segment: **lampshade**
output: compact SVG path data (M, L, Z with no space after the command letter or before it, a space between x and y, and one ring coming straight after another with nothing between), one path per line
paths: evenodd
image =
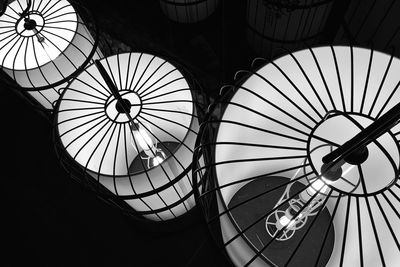
M169 61L157 56L145 53L122 53L102 59L91 65L70 83L60 99L55 118L55 137L58 151L62 163L75 179L95 191L103 198L123 208L124 212L134 215L141 215L150 220L161 221L176 218L190 210L194 205L194 201L190 173L193 149L199 127L199 114L201 107L200 92L190 76L179 69Z
M160 5L163 12L168 18L176 22L181 23L193 23L201 21L205 19L211 15L217 8L219 4L219 0L160 0Z
M344 39L352 41L354 43L359 43L364 44L369 42L373 43L374 47L383 50L387 50L392 46L396 47L395 55L399 56L400 33L399 31L400 23L398 19L398 15L400 11L400 2L395 0L385 1L379 1L367 0L362 2L354 0L350 2L345 14L345 16L342 27L339 30L335 39L338 43Z
M93 58L99 58L102 54L97 50L97 35L93 38L85 23L89 22L96 26L85 8L75 3L64 0L19 0L10 2L5 12L0 18L0 67L5 74L4 79L10 78L18 84L18 89L37 101L37 106L48 110L52 110L68 80L77 73ZM89 21L84 21L81 16Z
M399 110L400 60L391 55L365 48L342 46L324 46L302 50L289 54L263 65L254 71L250 71L220 99L220 104L223 108L221 117L210 119L201 134L204 145L200 147L206 153L204 165L199 162L194 170L194 180L203 186L196 193L210 227L216 239L236 266L400 266L399 238L400 234L400 194L399 171L400 152L398 141L399 127L398 123ZM196 174L205 172L209 174L200 179ZM384 130L381 126L391 122ZM336 161L331 160L333 154Z
M270 57L277 53L276 49L282 47L290 50L294 50L305 47L305 43L312 44L317 43L320 36L325 26L326 21L332 6L333 0L288 0L284 1L270 0L248 0L247 5L247 38L250 45L259 56Z

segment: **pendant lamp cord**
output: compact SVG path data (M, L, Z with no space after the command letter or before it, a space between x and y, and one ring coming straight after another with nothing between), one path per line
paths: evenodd
M5 12L8 6L8 0L1 0L0 3L0 16L2 16ZM32 0L27 0L27 7L25 9L20 15L21 18L26 16L28 14L30 7L31 9Z
M30 8L31 8L31 1L33 0L27 0L27 6L23 12L21 13L21 17L25 17L28 13Z

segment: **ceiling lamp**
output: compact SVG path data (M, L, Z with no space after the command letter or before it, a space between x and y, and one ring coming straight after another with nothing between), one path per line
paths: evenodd
M291 50L293 50L305 47L305 43L309 44L313 44L317 42L323 30L334 0L262 0L248 0L247 5L247 38L250 45L258 55L270 58L277 54L285 52L276 50L282 47Z
M396 46L396 55L399 55L400 31L399 32L400 23L397 15L400 13L400 2L395 0L387 1L366 0L361 2L353 0L349 3L343 23L343 25L338 32L336 37L336 41L349 40L357 44L365 44L369 42L372 42L375 48L387 50L392 46Z
M193 23L201 21L205 19L211 15L217 8L219 4L219 0L160 0L160 5L163 12L168 18L176 22L181 23Z
M37 107L51 111L67 82L83 68L93 58L98 58L102 55L97 51L97 35L93 38L82 18L86 19L93 23L86 9L77 4L64 0L18 0L10 1L4 13L0 18L0 63L1 69L5 74L2 78L17 84L15 87L35 103Z
M62 95L56 110L55 123L55 134L57 149L62 163L75 179L98 193L102 198L119 206L127 213L134 215L141 215L150 220L163 221L176 218L190 210L194 205L191 176L192 154L199 127L199 114L201 114L201 101L198 89L189 75L179 69L169 61L157 56L145 53L122 53L96 61L70 83Z
M210 119L201 136L212 135L211 139L204 138L204 144L201 148L206 155L204 164L200 163L194 170L195 179L201 187L196 193L211 230L234 264L240 266L400 266L400 188L399 175L400 153L399 139L400 127L397 123L400 118L400 60L390 55L364 48L343 46L324 46L295 52L264 64L255 71L247 71L245 76L222 97L220 104L224 108L221 117ZM209 173L200 180L196 174L205 172Z

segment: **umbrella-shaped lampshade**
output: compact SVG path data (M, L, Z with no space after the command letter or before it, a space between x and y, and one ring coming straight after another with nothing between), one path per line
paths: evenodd
M138 213L151 220L166 220L178 217L193 207L194 203L190 170L194 145L199 127L197 93L180 70L165 59L147 53L122 53L101 60L90 66L68 85L60 100L56 116L56 137L63 154L78 165L84 174L81 178L81 182L85 183L104 196L115 201L124 201Z
M163 12L168 18L176 22L183 23L193 23L201 21L205 19L211 15L217 8L219 4L219 0L160 0L160 5Z
M277 49L281 47L291 50L290 51L304 47L304 43L311 44L317 42L323 30L334 0L288 0L284 1L270 0L248 0L247 5L247 37L250 45L256 53L262 56L273 56Z
M28 93L45 109L52 110L55 102L59 97L62 90L72 75L77 73L79 68L83 68L92 58L97 58L101 55L96 51L97 43L92 37L80 15L87 15L86 10L65 0L18 0L10 1L5 12L0 18L0 68L19 85L21 90ZM76 13L79 9L81 14Z
M199 201L204 208L207 219L235 266L398 266L400 262L400 199L399 170L400 152L398 143L400 99L400 60L390 55L364 48L341 46L327 46L303 50L284 56L264 65L256 71L247 74L227 97L222 117L209 122L218 125L216 133L207 150L211 158L193 172L208 171L209 175L203 178Z

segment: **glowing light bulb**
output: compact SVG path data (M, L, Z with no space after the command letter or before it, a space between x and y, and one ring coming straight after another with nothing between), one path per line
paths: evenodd
M134 148L138 147L140 149L145 153L146 157L141 157L147 160L148 169L159 165L165 160L166 156L164 152L159 148L157 146L157 141L152 133L149 125L142 126L135 122L130 125L132 132L133 138L131 142Z
M290 226L289 227L294 224L293 220L290 220L287 216L283 215L285 216L282 216L279 220L280 225L284 227L288 225ZM290 223L292 225L289 225Z
M139 127L139 129L135 131L133 131L133 135L139 147L145 152L147 156L151 157L154 156L152 153L155 143L150 136L150 135L143 127Z
M161 151L157 151L156 156L150 159L150 167L154 167L157 166L162 163L165 159L166 158L165 153L160 150Z

